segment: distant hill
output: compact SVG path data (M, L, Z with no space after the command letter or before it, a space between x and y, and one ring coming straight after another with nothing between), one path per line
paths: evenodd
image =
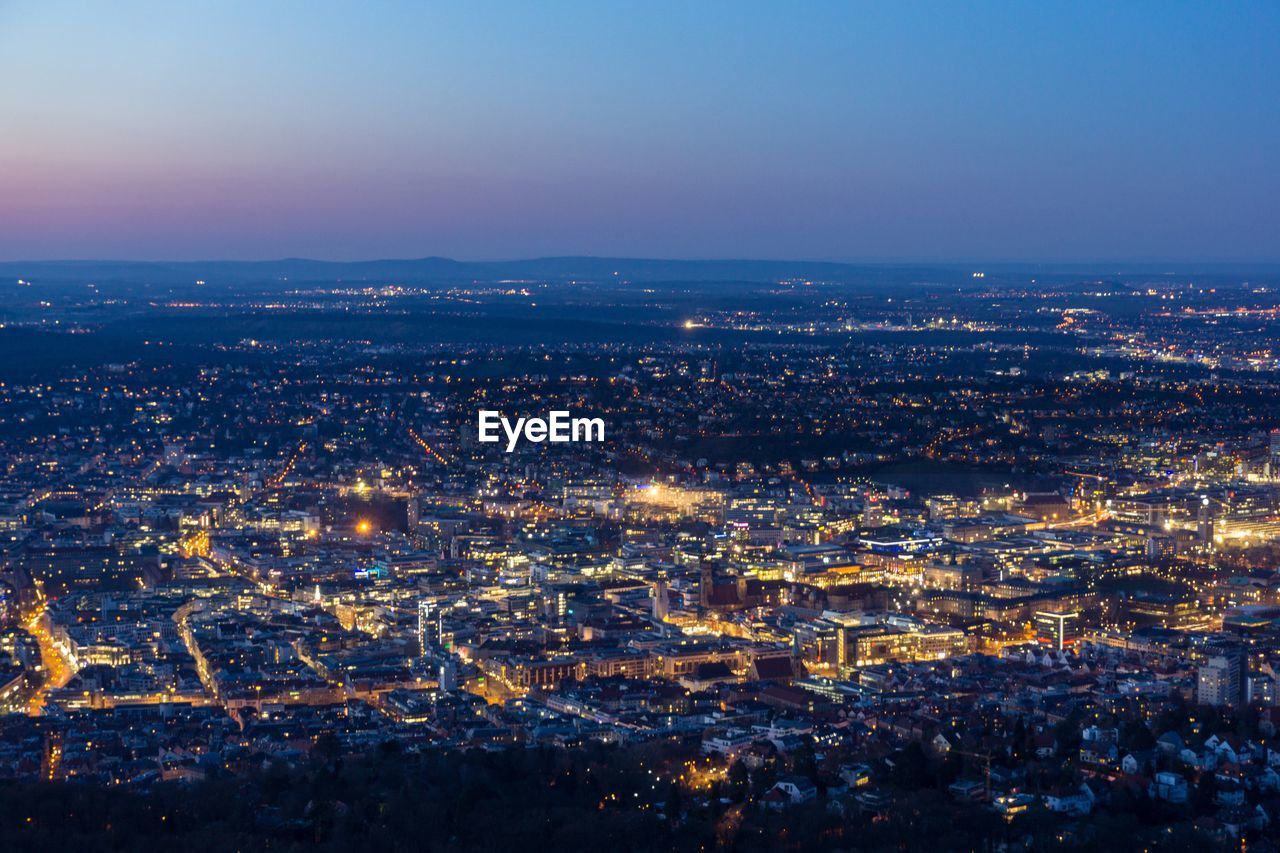
M445 258L335 262L291 258L271 261L224 261L156 262L75 260L69 261L0 262L0 279L22 278L40 283L99 283L126 282L131 284L190 285L202 280L213 286L319 281L447 281L473 278L472 265Z
M957 277L957 269L888 265L862 265L828 262L761 260L680 260L580 257L550 257L483 265L509 277L530 277L543 280L602 279L620 279L636 281L727 281L772 282L790 279L835 281L898 280L916 277L951 279Z
M43 285L119 284L134 287L182 288L202 281L212 288L243 286L263 287L336 282L420 285L514 280L608 282L772 283L787 280L811 280L874 287L920 283L970 285L977 283L971 276L978 267L971 265L876 264L767 260L679 260L567 256L496 262L466 262L442 257L336 262L297 258L263 261L213 261L167 262L72 260L58 261L0 261L0 288L12 287L19 278ZM1033 275L1039 283L1078 281L1081 277L1131 275L1155 278L1194 274L1239 276L1255 273L1274 277L1280 269L1276 265L1206 264L1057 265L1000 263L985 266L988 284L993 277L1023 280Z
M336 281L413 284L513 280L566 281L605 281L772 282L787 279L885 283L923 278L934 281L957 279L962 275L955 269L846 264L825 262L752 260L662 260L585 257L555 257L499 262L466 262L440 257L340 262L293 258L268 261L144 262L121 261L0 261L0 278L7 285L19 278L44 284L120 283L177 286L203 281L211 286L256 285Z

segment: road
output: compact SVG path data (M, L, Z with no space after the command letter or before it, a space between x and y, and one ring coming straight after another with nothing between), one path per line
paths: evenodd
M55 643L51 633L49 619L44 603L25 623L25 627L37 641L45 674L44 683L31 697L28 707L28 715L39 716L42 712L47 694L52 690L64 687L77 672L65 658Z

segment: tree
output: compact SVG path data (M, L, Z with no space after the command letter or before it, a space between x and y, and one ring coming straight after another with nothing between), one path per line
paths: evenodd
M324 732L317 737L312 749L311 753L317 760L327 764L335 761L341 752L341 746L336 735L331 732Z
M735 760L731 765L728 771L728 796L735 802L741 802L749 794L750 774L745 765L739 760Z
M1122 731L1123 741L1126 747L1131 750L1146 750L1156 748L1156 738L1143 722L1139 720L1129 720L1124 723Z
M752 791L754 796L758 798L764 795L774 784L777 780L777 775L772 765L766 764L755 770L751 775Z
M894 765L891 777L895 783L904 788L911 790L918 789L925 786L928 780L928 762L922 746L914 741L894 755Z
M816 755L812 744L806 739L795 752L792 761L792 769L795 774L808 778L812 781L816 781L817 775L817 766Z
M672 782L668 787L664 807L664 811L668 819L675 822L679 819L683 805L683 797L678 783Z

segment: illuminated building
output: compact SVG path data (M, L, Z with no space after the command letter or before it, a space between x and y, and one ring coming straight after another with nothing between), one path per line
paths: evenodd
M837 638L837 668L842 677L847 677L853 669L893 662L906 662L928 660L938 660L967 653L968 641L963 631L922 622L913 618L891 616L883 623L869 623L855 618L838 620Z
M1038 641L1056 651L1063 651L1074 646L1080 638L1080 612L1036 611L1034 619Z
M418 602L418 612L417 635L420 654L427 655L431 651L440 647L443 633L442 620L442 610L436 606L433 614L433 603L427 599L423 599Z
M1247 702L1246 692L1248 683L1247 656L1243 647L1235 644L1222 643L1210 647L1208 660L1200 667L1197 682L1197 702L1203 705L1243 708Z
M655 620L661 622L666 620L669 614L670 604L666 572L659 572L653 591L652 615Z

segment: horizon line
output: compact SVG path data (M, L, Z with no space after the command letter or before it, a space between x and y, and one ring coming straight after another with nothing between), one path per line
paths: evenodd
M78 257L0 258L0 265L33 264L124 264L154 265L177 264L269 264L299 262L345 265L377 263L419 263L431 261L471 265L504 264L574 260L664 263L826 264L830 265L887 267L900 266L971 267L980 266L1063 266L1086 267L1122 266L1280 266L1280 258L1171 258L1149 257L1083 259L1061 258L957 258L935 259L904 257L878 258L830 258L814 257L656 256L577 254L549 254L489 259L463 259L445 255L432 255L393 257L368 257L339 259L296 255L251 258L235 257L216 258L208 257L162 259L130 257Z

